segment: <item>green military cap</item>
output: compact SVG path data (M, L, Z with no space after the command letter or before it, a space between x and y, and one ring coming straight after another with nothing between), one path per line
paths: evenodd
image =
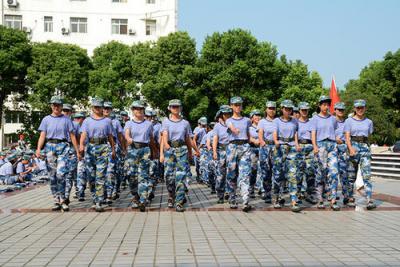
M25 155L29 155L30 156L34 155L34 151L32 150L28 150L24 152Z
M155 115L154 114L153 109L149 108L146 108L145 111L145 116L151 117Z
M121 115L117 114L116 115L116 119L118 120L122 120L122 119Z
M251 118L256 115L260 116L261 114L261 112L257 109L256 109L250 112L250 118Z
M67 103L64 103L62 109L65 110L72 110L72 105Z
M331 98L329 96L323 95L319 97L319 103L326 102L331 102Z
M76 118L84 118L85 116L82 112L78 112L76 113L71 117Z
M201 117L198 121L200 124L205 125L209 122L208 121L207 118L203 116L204 117Z
M173 99L169 101L169 106L180 106L182 105L181 100L177 99Z
M293 112L299 112L299 108L295 106L293 108Z
M6 156L6 153L2 151L0 151L0 156L4 156L2 157Z
M366 105L366 101L362 99L357 99L359 100L355 100L354 103L354 107L365 107Z
M51 104L57 104L62 105L63 103L63 101L61 97L59 96L52 96L50 101L48 102Z
M335 102L334 109L339 109L344 110L345 108L345 104L342 102L337 102L336 104Z
M103 106L105 107L103 108L113 108L113 106L111 102L107 101L108 102L104 102Z
M114 120L116 118L116 114L113 112L111 112L110 115L110 119Z
M23 155L22 158L22 160L30 160L31 158L31 156L29 155Z
M301 110L310 109L309 103L307 102L300 102L299 105L299 109Z
M12 154L14 154L18 157L19 157L23 156L23 152L18 150L19 151L16 151Z
M129 112L124 111L120 111L120 114L118 115L123 116L129 116L128 113Z
M130 106L130 108L143 108L144 110L145 106L145 105L143 101L139 100L135 100L135 102L134 100Z
M220 109L221 113L232 113L233 112L232 107L231 109L228 105L228 107Z
M17 159L17 154L13 153L12 152L9 156L8 154L7 160L10 161Z
M96 98L92 98L91 102L91 106L94 107L103 107L104 105L104 100L100 98L94 97Z
M267 101L266 103L266 107L269 108L276 108L276 102L274 101Z
M281 103L281 107L291 108L293 109L294 107L293 102L290 100L283 100Z
M230 99L230 104L241 104L243 103L243 99L242 98L238 96L235 96Z

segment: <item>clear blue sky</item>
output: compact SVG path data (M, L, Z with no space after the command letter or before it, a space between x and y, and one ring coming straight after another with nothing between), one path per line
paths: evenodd
M241 28L249 30L261 41L268 41L277 46L279 53L286 54L289 59L301 59L312 70L318 71L324 80L324 86L329 86L332 75L336 76L336 84L342 89L349 79L357 78L362 68L372 61L381 59L386 52L400 50L400 0L179 0L178 18L179 30L186 31L196 40L198 49L200 49L205 37L216 31L222 32L234 28Z

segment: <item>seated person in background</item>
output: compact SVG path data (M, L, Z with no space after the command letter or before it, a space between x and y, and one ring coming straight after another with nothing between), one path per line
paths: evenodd
M2 151L1 151L0 152L0 168L6 161L5 162L6 153Z
M34 166L33 171L32 173L36 176L46 176L48 175L46 162L45 159L45 152L46 151L42 150L39 158L34 155L33 158Z
M10 154L7 158L7 162L3 164L0 168L0 184L7 185L15 184L16 183L23 182L19 176L18 175L14 175L14 170L13 165L17 160L17 156L14 154Z
M31 162L31 156L27 155L23 155L21 160L22 161L18 162L16 169L16 173L22 181L29 180L31 180L32 176L32 172L34 168Z

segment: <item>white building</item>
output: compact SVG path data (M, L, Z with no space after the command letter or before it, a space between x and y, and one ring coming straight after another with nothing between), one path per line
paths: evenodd
M32 42L45 42L49 40L66 43L75 44L87 49L89 56L93 55L93 50L101 44L114 40L130 45L134 43L157 40L160 36L164 36L177 31L177 18L178 0L1 0L1 24L10 27L26 31ZM16 139L15 132L21 128L19 111L15 110L3 115L4 128L0 130L0 149Z
M139 42L154 40L161 36L165 36L177 30L177 0L2 0L2 24L26 31L33 42L44 42L48 40L66 43L76 44L87 49L89 56L97 46L112 40L116 40L126 44L131 44Z

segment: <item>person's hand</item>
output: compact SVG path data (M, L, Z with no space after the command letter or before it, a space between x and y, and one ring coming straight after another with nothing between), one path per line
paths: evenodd
M115 160L116 156L116 153L114 149L112 151L112 155L111 155L113 160Z
M275 142L275 147L278 148L280 147L280 145L279 141L277 142Z
M37 149L36 152L36 157L40 158L41 156L40 151L41 153L40 149Z
M232 126L231 129L232 133L236 135L239 135L240 134L240 130Z
M301 152L302 149L301 148L299 145L296 145L296 150L299 152Z
M354 148L351 146L349 149L349 155L351 156L355 156L356 152Z
M160 154L160 160L159 158L160 162L160 163L164 163L164 159L165 160L163 153L161 156Z
M259 145L260 143L260 147L264 147L266 144L264 140L260 140Z
M84 146L80 146L79 149L79 154L83 155L84 151Z
M317 146L314 146L313 149L314 154L317 155L319 152L319 150Z
M82 158L82 156L80 152L77 152L77 159L79 162Z
M167 144L164 146L164 150L168 150L172 147L168 144Z
M343 144L343 142L340 138L336 138L337 145L338 144Z
M196 157L200 157L200 152L199 151L195 151L195 155Z
M218 156L217 153L213 153L213 160L218 160Z

